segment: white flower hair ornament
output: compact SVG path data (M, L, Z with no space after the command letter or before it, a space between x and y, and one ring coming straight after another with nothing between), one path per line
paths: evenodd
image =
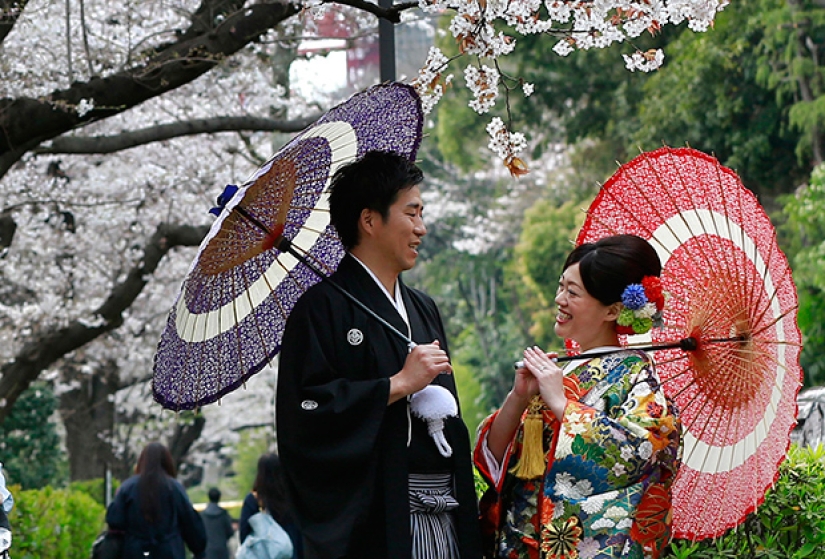
M433 438L440 453L445 457L451 457L452 449L448 443L443 432L445 418L458 416L458 405L451 392L442 386L430 385L410 396L410 409L412 414L422 419L427 423L429 435Z

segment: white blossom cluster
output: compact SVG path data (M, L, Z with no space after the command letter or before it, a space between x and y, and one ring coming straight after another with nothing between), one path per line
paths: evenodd
M650 51L644 52L637 51L631 55L623 55L626 67L629 71L634 71L638 70L648 72L656 69L661 66L664 59L664 54L661 49L651 49Z
M413 85L421 100L424 114L429 114L444 94L446 88L452 81L453 75L442 76L442 71L449 65L449 60L439 48L435 47L431 47L424 65L419 72L419 76L413 81Z
M526 148L527 144L524 134L516 132L510 132L505 125L501 118L495 116L486 128L487 132L490 137L488 147L508 165L516 159L518 154Z
M467 66L464 80L474 96L469 105L481 115L492 110L498 97L499 76L486 61L494 62L512 52L516 45L516 38L496 28L506 26L521 35L544 33L561 37L552 50L563 57L578 49L604 48L639 36L646 31L654 35L665 25L687 21L693 31L704 31L712 24L715 14L727 4L728 0L434 0L419 0L419 7L424 11L438 13L449 11L454 12L449 28L461 53L475 57L479 61ZM664 53L656 51L623 55L627 69L648 72L660 67L664 60ZM518 136L506 136L500 124L490 125L491 149L510 158L519 151L517 144L507 145L508 140L519 140ZM425 68L426 78L425 84L436 83L444 67L434 68L430 63L432 53ZM430 94L426 105L429 111L441 96ZM512 158L504 162L513 172ZM533 89L525 87L523 93L528 97Z
M498 93L498 88L500 75L497 69L489 67L485 65L478 67L470 65L466 70L465 77L467 88L472 92L474 99L470 101L469 105L479 114L483 114L487 112L494 106Z
M270 133L223 133L165 140L109 154L27 155L0 178L1 211L7 211L17 225L11 246L0 254L0 363L10 363L32 337L76 322L87 327L101 326L106 321L96 312L130 271L142 261L147 243L161 223L208 226L214 218L208 212L225 184L243 182L259 164L255 156L267 158L286 140ZM87 0L82 21L79 2L68 3L73 11L67 16L67 2L52 0L32 0L0 48L0 98L41 97L69 87L73 81L88 81L93 71L103 75L120 70L137 51L173 39L176 31L187 28L200 0L144 0L134 3ZM124 388L116 396L118 429L112 438L116 450L134 452L151 439L167 440L178 418L153 402L150 384L154 354L169 312L198 247L180 247L167 253L134 304L123 315L123 325L70 355L84 365L79 370L90 375L112 359L117 365ZM273 83L272 41L263 41L245 49L193 82L115 116L68 132L65 136L104 137L164 124L219 116L270 115L282 113L290 119L317 113L318 109ZM260 388L275 381L269 369L261 373L262 381L249 384L259 390L238 391L210 410L201 446L230 445L243 423L263 423L272 417L272 391ZM40 377L54 381L57 393L71 390L78 382L63 380L64 362L58 362ZM100 107L88 97L62 109L83 116ZM79 21L87 25L86 48ZM129 418L137 418L141 425L128 424Z

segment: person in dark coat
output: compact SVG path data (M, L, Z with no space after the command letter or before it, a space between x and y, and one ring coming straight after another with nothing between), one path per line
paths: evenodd
M438 309L430 297L403 284L400 273L413 267L426 229L422 219L423 205L419 186L424 177L416 165L400 155L370 151L359 160L341 167L333 177L329 204L331 219L347 252L331 279L416 343L412 349L403 340L324 281L308 289L291 312L285 328L280 357L276 408L279 451L289 492L303 536L305 558L474 559L482 557L477 502L474 489L469 436L460 415L444 329ZM443 429L430 436L430 426L413 403L424 391L444 397L454 412L442 414Z
M243 502L239 523L239 537L241 545L252 531L249 520L252 515L262 511L267 511L280 526L287 532L293 545L293 559L303 559L301 535L295 520L291 505L288 501L284 484L283 472L280 458L275 453L268 453L261 456L258 461L256 475L251 492L247 494Z
M208 492L209 502L207 506L201 513L201 515L207 536L207 545L205 553L205 559L229 559L230 554L227 543L234 533L234 529L232 525L232 521L227 511L219 506L219 502L221 497L221 493L219 489L212 487Z
M8 557L8 553L11 543L11 527L6 513L3 507L0 504L0 558L4 558Z
M12 535L7 513L12 509L14 501L11 492L7 489L4 475L3 474L3 466L0 462L0 558L4 558L8 557L8 551L11 545Z
M185 543L196 559L202 559L207 540L203 523L200 516L193 507L182 485L175 479L176 471L171 455L164 445L154 442L147 445L141 453L135 470L136 474L122 483L108 509L106 519L110 529L124 532L124 541L122 559L145 559L147 552L150 559L185 559Z

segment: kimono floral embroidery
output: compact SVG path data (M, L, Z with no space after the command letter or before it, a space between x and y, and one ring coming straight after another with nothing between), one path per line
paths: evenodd
M532 559L657 559L670 538L670 487L678 469L681 426L673 406L663 393L649 357L640 351L624 351L603 359L595 358L581 364L565 376L565 390L569 399L562 421L545 421L543 438L548 459L544 476L526 482L507 474L500 489L497 506L501 514L486 519L495 528L495 558L528 557ZM518 460L521 440L518 433L503 467L511 466ZM483 462L477 455L476 463L484 476ZM489 419L482 427L482 438L490 423Z
M545 559L574 559L578 557L578 552L577 547L580 542L580 538L582 534L582 530L577 517L571 517L562 522L549 522L542 525L542 537L541 550Z

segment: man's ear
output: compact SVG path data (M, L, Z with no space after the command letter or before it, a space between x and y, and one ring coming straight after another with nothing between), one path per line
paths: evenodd
M376 219L375 212L368 208L362 209L359 219L359 227L367 234L371 234L372 229Z

